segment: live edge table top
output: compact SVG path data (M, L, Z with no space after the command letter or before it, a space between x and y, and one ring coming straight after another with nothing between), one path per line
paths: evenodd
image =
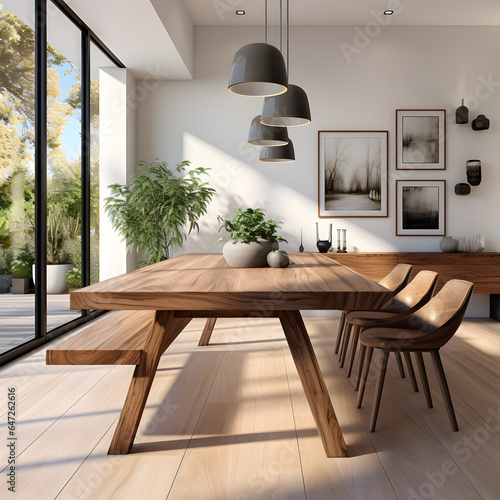
M272 305L274 310L348 310L372 308L384 301L391 294L385 287L338 263L329 256L317 253L290 253L291 265L286 268L230 268L221 254L186 254L71 292L69 305L73 309L94 309L113 310L136 309L144 310L253 311L259 308L260 304Z

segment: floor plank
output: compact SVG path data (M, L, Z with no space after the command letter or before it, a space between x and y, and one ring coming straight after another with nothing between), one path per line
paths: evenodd
M357 396L333 352L338 318L309 318L305 321L351 456L332 460L326 457L283 334L277 319L218 320L209 346L197 347L205 320L195 319L162 357L131 455L107 456L107 451L132 373L133 367L70 367L44 366L44 348L0 369L0 391L5 391L15 381L19 396L18 491L10 498L34 500L183 499L217 500L276 499L371 499L497 499L500 486L500 393L498 384L500 349L500 322L467 319L455 336L441 351L461 431L452 433L431 363L427 367L435 407L428 410L422 393L413 393L408 379L400 379L393 358L390 362L376 433L367 433L374 383L368 384L363 408L358 412L354 406ZM6 414L0 419L0 436L6 432ZM6 485L4 469L0 483Z
M448 417L435 372L429 359L425 359L434 408L428 410L421 394L415 393L404 388L404 394L428 425L453 459L455 464L449 474L443 475L435 472L435 480L439 477L442 488L446 488L456 470L461 470L476 488L482 498L491 500L498 499L498 464L500 464L500 409L487 404L481 408L489 416L483 419L478 411L465 402L469 399L469 394L462 387L459 395L452 387L450 391L459 426L459 432L452 432ZM393 369L393 379L397 385L402 386L401 380ZM445 372L448 376L450 362L445 363Z
M305 498L298 451L285 367L281 348L284 343L284 337L277 320L254 319L243 337L243 342L231 344L231 352L224 357L207 401L168 498L173 500L189 498L210 499L238 498L242 500L249 498L297 499Z
M193 432L226 348L224 344L195 349L203 324L203 320L194 320L174 342L167 352L162 356L131 454L123 456L107 454L112 432L108 432L64 488L58 498L65 499L83 498L102 499L143 498L150 500L166 499ZM226 340L225 336L219 336L220 340Z
M349 450L349 458L326 458L324 451L290 354L286 348L284 350L294 411L306 490L308 498L320 500L339 499L354 499L377 498L390 500L396 498L394 491L371 442L366 433L344 385L341 376L323 349L316 349L317 356L343 433ZM324 320L310 319L306 322L309 334L316 338ZM315 340L314 345L319 345Z

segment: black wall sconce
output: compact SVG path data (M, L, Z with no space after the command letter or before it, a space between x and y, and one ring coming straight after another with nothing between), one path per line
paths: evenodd
M472 121L472 129L476 131L486 130L489 129L490 125L490 120L484 115L480 114L476 119Z
M464 124L468 123L469 116L469 112L468 108L464 105L464 99L462 99L462 105L456 109L456 123L459 124Z

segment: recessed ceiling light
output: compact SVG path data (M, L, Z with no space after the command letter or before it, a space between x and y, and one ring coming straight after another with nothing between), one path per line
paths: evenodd
M241 15L245 15L245 11L243 10L236 10L236 15L243 16Z
M385 10L383 14L389 16L389 15L393 15L394 13L394 11L392 10Z

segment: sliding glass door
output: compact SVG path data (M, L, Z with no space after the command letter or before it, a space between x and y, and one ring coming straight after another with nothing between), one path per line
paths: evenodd
M10 11L6 4L1 4L0 19L0 191L0 355L35 338L35 298L31 279L35 260L35 187L34 164L35 92L35 38L34 23L35 13L33 0L17 0Z
M124 67L78 17L60 0L11 0L0 3L0 319L0 360L1 364L90 318L90 313L69 309L69 291L99 281L99 162L100 96L99 75L103 68Z

